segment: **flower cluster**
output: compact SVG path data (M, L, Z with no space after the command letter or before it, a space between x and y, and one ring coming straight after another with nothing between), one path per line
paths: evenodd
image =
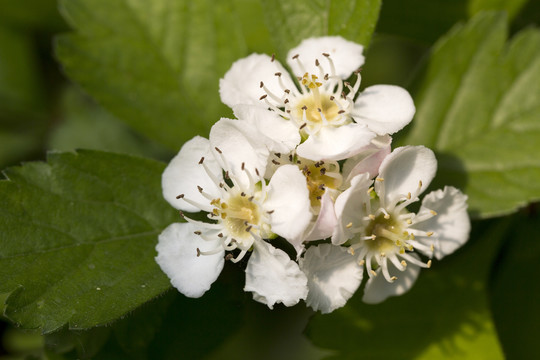
M417 212L410 210L435 176L437 165L433 152L422 146L405 146L391 150L391 135L410 123L416 110L407 90L393 85L375 85L360 91L363 47L339 37L309 38L288 53L287 62L293 76L272 56L254 54L235 62L220 82L221 101L232 108L237 119L221 119L212 127L209 138L196 137L186 143L165 170L162 180L164 198L178 210L185 222L170 224L159 237L156 260L178 291L189 297L201 297L217 278L227 260L245 267L246 279L244 290L252 293L254 299L272 308L277 302L291 307L302 299L314 309L326 313L343 306L358 289L366 276L363 299L367 303L377 303L410 290L421 268L430 268L433 257L439 259L453 252L468 239L470 228L465 195L453 187L433 191L424 196ZM202 222L199 215L185 215L184 212L204 214Z

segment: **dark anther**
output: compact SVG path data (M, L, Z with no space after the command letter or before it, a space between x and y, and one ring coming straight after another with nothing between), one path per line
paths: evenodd
M215 147L215 149L218 153L222 154L222 151L217 147Z
M197 253L197 257L199 257L201 254L201 252L199 248L196 249Z
M254 197L255 196L251 196L248 198L248 201L251 201L249 202L253 201Z
M279 158L281 157L281 153L275 153L275 156Z
M184 197L184 194L179 194L181 195L176 196L176 199L180 199Z
M272 54L271 58L271 62L273 62L275 59L275 54Z
M183 212L180 210L179 209L179 214L181 218L184 218L185 217Z
M226 261L231 260L232 260L234 256L231 254L227 254L225 257L225 259Z
M322 112L323 111L319 108L317 108L318 112Z
M264 100L267 96L267 94L263 95L258 99L260 100Z
M245 170L245 164L243 161L241 165L241 170Z
M264 86L264 84L261 80L260 84L260 88L263 88Z
M327 57L331 56L327 53L322 53L323 56Z
M276 165L280 165L280 163L274 159L272 159L272 163Z
M266 212L269 214L272 214L274 211L275 210L271 210Z
M222 233L218 233L218 235L217 236L221 238L224 236Z
M260 174L257 168L255 168L255 172L257 176L260 176Z
M290 162L293 162L293 155L291 154L290 153L289 157L288 157Z
M320 170L320 174L323 175L325 175L326 171L326 168L321 168Z
M250 232L252 228L251 224L250 227L249 225L246 229L245 228L246 232Z
M338 114L342 114L345 113L345 110L342 110L338 111Z
M324 76L324 80L328 80L329 78L329 74L325 74Z
M203 192L203 188L201 186L197 186L199 192L202 193Z
M289 99L285 99L284 102L284 104L287 104L289 101Z
M307 110L308 109L306 105L305 104L302 108L302 110Z
M283 74L280 72L276 72L274 75L279 77L280 76Z
M246 195L245 192L241 192L240 196L241 195L243 197L247 196Z
M300 127L299 129L301 130L302 129L307 126L307 123L303 123Z
M201 157L201 158L198 164L202 164L204 161L204 157Z
M299 56L299 54L297 54L293 56L292 59L297 59Z
M317 58L315 61L315 66L319 66L320 64Z
M290 94L290 90L289 89L285 89L284 92L288 94Z
M199 235L203 234L202 233L201 231L194 231L194 234Z

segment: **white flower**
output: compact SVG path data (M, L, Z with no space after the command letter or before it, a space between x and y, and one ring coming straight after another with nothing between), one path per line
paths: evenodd
M164 197L177 209L192 212L207 211L210 222L203 222L184 217L187 223L175 223L166 228L159 237L156 260L176 288L186 296L199 297L203 295L218 276L223 266L225 251L230 252L226 257L235 263L252 251L246 270L246 283L245 290L253 292L254 299L266 304L271 308L279 301L290 307L307 295L306 277L284 251L275 248L264 240L272 238L277 234L288 240L300 252L302 248L301 238L311 218L309 198L305 178L297 167L292 165L280 167L267 184L257 166L265 167L255 149L249 145L244 133L237 130L232 120L223 119L214 125L209 140L197 137L187 142L165 170L162 179ZM249 162L238 162L244 157ZM218 142L222 147L215 147Z
M366 268L369 278L365 286L363 300L368 303L382 302L388 297L402 294L410 289L417 277L421 267L427 268L431 266L431 259L424 263L414 251L439 259L451 253L468 240L470 221L467 213L466 196L452 186L429 193L424 198L418 214L410 212L406 207L415 202L434 177L436 170L436 160L432 151L422 146L408 146L396 149L384 159L374 185L368 174L361 174L351 179L351 186L336 199L335 208L338 224L332 237L334 247L327 251L328 255L324 257L307 249L302 269L309 275L315 272L316 267L306 267L306 263L326 262L326 257L338 265L342 261L349 270L351 257L362 268ZM350 270L345 271L343 266L325 266L323 270L318 269L318 277L334 277L336 272L340 273L343 298L347 300L351 289L358 288L361 280L355 271ZM333 296L331 287L309 287L308 301L318 310L328 312L342 305L344 300L328 302ZM348 253L343 252L342 243L347 245ZM320 257L316 262L312 257Z
M361 151L377 135L381 136L394 133L409 123L416 111L409 93L398 86L380 85L369 87L360 93L360 73L356 70L364 63L363 47L340 37L322 37L304 40L300 45L289 52L287 61L299 83L298 87L280 63L267 55L253 54L236 62L220 81L220 94L223 102L236 110L239 105L246 104L272 110L259 114L262 121L266 117L275 122L276 115L289 121L292 126L287 129L301 136L304 141L298 140L297 154L302 157L314 160L340 160L353 156ZM351 75L355 71L356 80L353 85L343 81Z

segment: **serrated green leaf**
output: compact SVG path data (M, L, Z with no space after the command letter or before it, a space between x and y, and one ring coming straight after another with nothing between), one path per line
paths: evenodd
M329 315L315 315L308 327L307 333L317 346L335 351L329 359L472 359L494 360L503 358L489 309L486 283L493 259L509 225L509 221L491 222L484 223L482 229L476 226L467 245L457 253L442 260L434 262L432 268L422 270L417 281L409 292L401 296L391 298L380 304L368 305L361 301L362 294L358 292L351 298L346 306Z
M508 359L531 359L540 357L540 350L538 346L537 329L540 322L540 311L538 307L538 300L540 296L540 285L537 280L537 269L540 262L540 235L538 231L538 226L540 219L538 212L538 207L533 205L529 215L520 217L513 225L514 231L510 233L505 245L501 251L498 261L498 265L494 270L492 276L492 283L490 295L490 302L496 327L500 338L503 349Z
M377 21L381 4L381 0L347 0L343 1L333 0L301 0L297 1L279 0L273 0L269 1L261 0L266 18L267 25L270 30L280 57L284 57L289 49L299 44L302 39L316 36L335 35L340 35L348 39L359 43L368 46Z
M76 29L75 33L57 38L57 55L61 61L67 74L116 117L126 122L139 131L176 151L183 142L197 134L205 135L212 124L230 111L219 101L218 80L237 58L246 55L246 47L242 34L242 29L231 1L146 0L63 0L60 5L65 18Z
M529 202L540 198L540 159L537 155L540 150L540 83L540 31L533 29L522 30L506 45L507 29L505 16L497 13L481 13L465 25L456 27L444 38L436 44L423 83L415 97L417 108L412 130L402 143L407 144L423 144L437 151L439 156L439 174L437 184L452 184L462 188L469 196L469 208L475 217L491 217L510 213Z
M165 165L151 160L95 151L81 151L77 153L50 153L48 163L30 163L6 170L5 174L9 180L0 180L0 193L3 200L0 209L0 293L11 292L5 311L6 317L26 328L41 328L44 333L52 331L67 323L72 329L87 328L110 322L168 289L169 281L154 261L156 237L164 227L175 220L174 212L161 197L160 177Z

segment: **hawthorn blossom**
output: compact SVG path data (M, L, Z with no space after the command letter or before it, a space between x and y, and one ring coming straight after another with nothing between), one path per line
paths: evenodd
M206 211L209 222L199 221L184 215L185 223L173 223L159 235L156 260L176 288L187 297L201 297L221 273L225 258L237 262L251 252L247 265L245 291L251 291L255 300L267 304L271 309L278 301L290 307L307 296L307 279L296 263L283 251L274 247L266 240L280 236L288 240L299 252L301 248L301 237L311 218L308 193L305 178L296 166L290 165L280 167L267 184L256 166L267 166L259 161L265 155L262 147L259 152L248 144L244 134L236 129L233 120L222 119L212 127L209 140L199 137L186 142L178 154L169 164L162 176L163 193L166 200L179 210L190 212Z
M410 122L416 109L408 92L400 87L389 85L377 85L369 87L360 93L361 76L358 68L364 63L363 46L335 36L306 39L288 53L287 62L298 82L297 84L281 64L272 56L253 54L234 63L231 68L220 81L220 93L222 101L229 106L237 113L238 106L242 105L245 110L246 105L260 107L266 111L259 114L261 119L266 117L275 122L277 116L288 121L290 125L287 130L299 135L296 152L301 157L315 161L324 160L342 160L356 155L376 137L394 133ZM354 73L354 85L344 81Z
M308 278L309 293L306 302L316 310L330 312L343 305L360 285L364 267L369 277L364 289L364 303L380 303L390 296L401 295L410 289L417 277L421 268L430 268L432 255L439 259L453 252L467 241L470 229L470 221L467 213L466 196L453 187L446 187L442 190L433 191L426 195L417 214L409 211L406 207L419 200L419 196L428 187L436 172L436 160L432 151L422 146L407 146L396 149L382 161L378 177L373 181L367 173L355 176L351 181L351 186L336 199L335 207L337 223L332 239L333 245L326 244L320 249L309 248L300 264ZM422 260L417 252L430 258L426 261Z

